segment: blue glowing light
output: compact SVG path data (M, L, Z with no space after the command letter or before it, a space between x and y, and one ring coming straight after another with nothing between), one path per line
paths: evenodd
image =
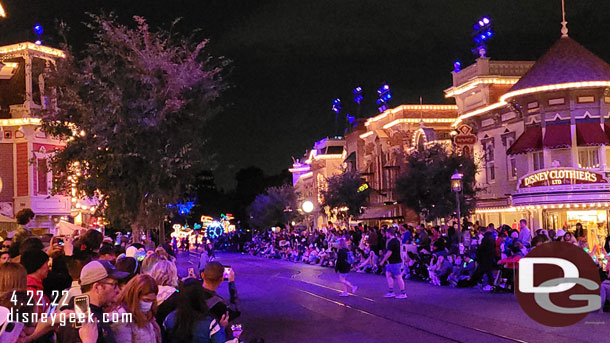
M341 104L340 106L341 100L337 98L338 99L334 99L333 102L332 111L338 113L341 111Z
M482 19L482 20L484 24L489 24L490 22L489 18L485 17Z
M356 103L360 104L363 99L362 90L363 89L359 86L353 90L353 99Z
M348 115L350 114L345 115L347 116L347 121L348 119L349 124L354 124L355 122L355 117L353 116Z
M487 37L491 37L492 36L492 32L491 31L487 31L486 35L487 33Z
M41 25L38 24L33 27L35 28L33 28L36 35L42 35L42 34L44 31Z
M42 43L42 41L40 40L36 40L35 43L37 45L41 45Z
M454 71L458 72L459 71L461 70L461 62L459 61L455 61L454 64Z
M483 27L485 24L481 19L478 23L479 23L479 26Z

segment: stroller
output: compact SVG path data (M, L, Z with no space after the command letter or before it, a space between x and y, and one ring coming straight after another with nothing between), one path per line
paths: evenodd
M427 254L416 254L408 251L408 255L411 260L413 264L410 266L409 271L411 278L415 278L426 282L430 280L428 269L428 264L429 266L432 256L433 255Z
M496 276L494 280L492 292L497 293L514 293L514 283L516 274L518 270L518 265L520 257L516 256L519 258L512 257L501 260L500 259L501 267Z

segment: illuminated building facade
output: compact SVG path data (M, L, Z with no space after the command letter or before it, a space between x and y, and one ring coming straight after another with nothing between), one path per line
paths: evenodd
M360 130L356 130L347 136L348 143L352 135L359 139L359 144L348 144L348 155L355 153L355 164L371 189L368 207L360 217L361 220L370 224L381 224L399 221L414 222L419 222L418 214L398 204L399 199L396 190L396 180L405 168L405 156L415 148L437 143L444 144L450 149L452 126L457 118L457 105L421 105L403 105L387 110L376 116L368 119Z
M72 204L70 196L50 196L50 189L52 185L52 175L48 167L48 162L54 150L63 148L64 144L56 138L47 136L40 128L40 119L36 118L36 113L51 105L48 100L49 89L44 89L45 74L55 67L55 59L64 57L63 51L31 43L22 43L0 47L0 111L0 127L2 132L0 138L0 214L14 218L18 211L25 208L30 208L36 213L35 224L31 227L40 229L40 233L53 228L60 218L71 215Z
M567 36L567 28L563 36L537 62L497 62L484 58L478 59L476 63L453 74L454 86L445 91L447 97L455 97L460 117L455 125L464 123L472 127L478 139L474 147L475 156L481 159L480 171L476 180L483 190L478 194L476 217L483 225L488 223L516 225L522 217L529 222L530 228L573 229L577 222L583 223L590 249L603 245L608 229L608 206L610 202L610 154L608 150L610 143L610 65Z
M311 201L314 205L314 210L305 219L309 221L308 226L319 228L326 224L329 219L321 208L322 197L321 192L326 186L326 179L342 173L344 169L343 162L345 158L345 140L341 137L325 138L315 143L311 150L307 151L302 160L296 160L293 165L289 170L293 176L293 185L296 191L299 195L299 204L307 200Z

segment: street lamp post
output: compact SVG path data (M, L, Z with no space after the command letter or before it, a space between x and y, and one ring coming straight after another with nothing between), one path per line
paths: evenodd
M456 210L458 225L458 233L457 231L458 239L459 244L462 242L461 223L460 199L460 193L463 187L463 175L456 170L455 169L455 173L451 177L451 185L452 191L456 193L457 212Z
M309 226L309 216L310 214L314 209L314 204L309 200L307 200L303 202L301 208L306 214L307 225ZM308 226L308 231L309 229L309 227Z

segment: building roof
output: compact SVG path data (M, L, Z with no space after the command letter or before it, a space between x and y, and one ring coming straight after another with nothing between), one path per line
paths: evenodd
M562 37L546 52L516 84L512 86L509 92L530 88L542 86L587 81L610 81L610 65L575 41L568 37Z

